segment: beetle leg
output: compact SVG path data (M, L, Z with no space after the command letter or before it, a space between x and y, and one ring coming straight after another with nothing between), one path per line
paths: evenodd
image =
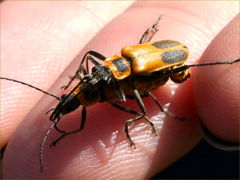
M88 51L83 57L78 69L76 70L78 71L76 71L74 76L70 77L70 79L67 85L66 86L62 86L61 88L66 89L69 87L76 78L80 80L82 79L84 75L89 74L89 61L91 61L94 65L98 65L101 64L97 61L99 60L103 61L107 58L106 57L95 51ZM86 60L86 69L83 65Z
M132 114L138 116L142 114L138 112L136 112L136 111L122 106L116 103L110 102L108 103L110 104L114 107L122 111Z
M106 57L99 53L95 51L90 50L90 51L87 52L84 56L81 62L81 64L84 64L85 60L86 62L86 69L88 74L89 72L89 66L88 62L89 60L95 65L99 65L101 64L98 60L104 61L106 58Z
M65 133L66 132L62 130L57 127L57 125L61 117L61 114L57 119L53 120L54 122L54 127L57 131L61 133ZM55 110L55 108L53 108L49 110L44 114L46 114L50 113L50 112Z
M131 146L135 148L136 148L135 144L131 138L129 134L129 125L143 118L148 122L152 129L152 131L155 135L156 133L156 131L154 125L150 120L146 114L146 109L143 102L141 97L138 91L135 89L133 92L134 95L138 105L140 107L141 113L135 114L138 115L136 118L130 119L125 122L125 132L128 139L130 143L130 147ZM130 110L128 109L122 109L122 110L127 112L127 110L130 114L132 112L135 113L137 112L133 112L133 111L132 109L130 113Z
M81 64L83 64L85 60L86 56L90 55L102 61L103 61L107 58L106 57L99 53L95 51L90 50L90 51L87 52L84 56L81 62ZM100 64L99 61L98 64ZM97 65L96 63L95 65Z
M81 121L80 128L79 128L75 130L70 131L62 133L62 135L55 140L50 144L50 148L51 147L57 146L55 145L63 138L68 135L76 133L82 130L83 128L84 130L86 119L86 107L83 107L82 110L82 117Z
M60 127L59 129L57 125L61 117L59 117L56 121L54 125L54 127L58 132L63 133L67 133L63 130L60 129Z
M148 92L147 95L151 97L154 102L156 103L160 110L168 116L174 119L175 119L183 121L185 120L185 118L177 116L174 114L164 109L160 103L159 102L157 98L150 92Z
M60 87L65 90L66 90L76 78L78 79L82 79L85 74L87 74L87 70L85 68L81 63L79 67L77 70L78 71L76 71L74 76L70 76L70 79L68 83L67 84L67 85Z
M139 44L146 43L150 41L159 29L158 28L159 23L161 19L161 16L159 16L159 17L156 22L156 23L152 25L152 27L147 29L142 36L140 40Z
M116 103L109 102L111 105L120 110L134 115L138 116L142 115L142 113L136 112L136 111L122 106ZM152 133L156 135L156 131L153 124L147 116L144 116L145 120L149 123L152 128Z
M123 90L120 86L119 83L115 80L113 85L114 85L115 92L119 99L121 103L126 102L126 96Z
M54 124L54 128L59 132L62 133L66 133L66 131L64 131L58 128L57 124Z

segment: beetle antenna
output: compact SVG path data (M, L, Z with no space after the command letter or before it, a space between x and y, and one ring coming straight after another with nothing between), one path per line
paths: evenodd
M46 141L48 137L48 136L52 130L54 126L55 126L58 121L53 121L51 125L47 131L45 135L42 140L40 148L39 155L40 169L43 174L43 149L45 145Z
M180 72L193 67L205 66L220 65L229 64L233 64L239 62L240 62L240 58L232 61L230 61L216 62L212 62L197 64L184 65L168 71L166 72L161 72L164 74L172 74Z
M34 89L50 96L51 96L60 101L61 99L61 98L52 94L37 87L27 83L13 79L4 77L0 77L0 79L6 80L22 84L23 85L30 87Z
M217 62L211 62L199 64L185 65L188 66L189 69L191 67L204 66L219 65L226 64L233 64L239 62L240 62L240 58L232 61Z

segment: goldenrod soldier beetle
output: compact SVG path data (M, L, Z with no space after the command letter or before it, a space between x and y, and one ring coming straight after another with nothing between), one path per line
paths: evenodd
M150 97L156 104L162 112L175 119L183 120L183 118L179 117L164 109L155 96L149 91L156 89L160 86L164 85L170 78L173 82L182 83L190 77L190 73L189 68L195 67L215 65L226 64L232 64L240 62L240 59L232 61L214 62L199 64L186 65L185 62L188 58L189 52L188 48L183 44L177 41L171 40L164 40L156 42L149 42L158 30L158 25L160 21L160 16L156 23L143 34L138 45L125 47L121 50L121 56L117 55L107 58L99 53L94 51L88 51L84 56L79 67L64 89L67 89L75 79L79 80L78 84L67 94L65 94L60 98L27 83L4 77L0 77L0 79L3 79L23 84L42 92L55 98L60 101L56 107L47 112L52 112L50 116L52 124L43 138L40 148L40 160L41 172L43 169L43 149L49 134L54 127L62 135L49 145L54 146L65 136L79 132L84 128L86 120L86 111L87 107L98 102L106 102L120 110L137 116L126 121L125 126L125 131L127 138L130 142L130 146L136 147L129 134L129 125L141 119L145 119L152 129L152 133L156 133L155 128L147 114L147 111L142 100L143 97ZM75 110L82 105L82 117L80 127L75 130L66 132L57 126L62 116ZM140 112L121 106L120 104L126 102L126 99L135 99L140 109ZM89 61L94 65L90 73L89 68Z

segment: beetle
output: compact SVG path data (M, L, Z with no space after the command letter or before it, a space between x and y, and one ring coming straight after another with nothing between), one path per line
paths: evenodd
M0 77L0 79L3 79L23 84L56 98L59 102L56 107L46 113L52 112L49 119L53 122L43 138L40 148L40 160L41 172L43 168L42 162L43 158L43 149L49 134L54 127L61 135L50 144L50 148L54 146L63 138L68 135L76 133L84 129L86 118L87 107L100 102L106 102L120 110L135 115L135 118L130 119L125 122L125 132L131 146L135 148L135 144L129 134L129 125L143 118L151 127L154 134L156 131L154 125L149 118L144 104L142 100L143 97L150 97L156 104L163 113L175 119L184 120L184 118L179 117L164 109L155 96L149 91L156 89L160 86L164 85L169 79L176 83L181 83L187 80L190 76L190 68L194 67L227 64L232 64L240 62L240 58L233 61L215 62L187 65L185 63L189 55L189 50L183 43L173 40L165 40L154 42L149 42L158 30L158 26L161 18L159 17L155 24L144 32L138 44L134 46L129 46L122 48L121 55L115 55L108 58L95 51L88 51L83 57L78 69L70 79L67 85L61 88L68 89L74 80L78 80L77 85L67 94L63 94L60 98L36 87L23 82L8 78ZM75 110L82 105L82 114L80 127L75 130L66 132L57 126L62 116ZM124 107L120 103L125 103L128 99L135 99L139 107L140 112ZM94 65L90 72L89 68L89 61Z
M60 103L54 108L49 120L56 122L54 127L62 134L59 138L52 142L51 146L55 146L58 141L67 135L75 133L83 129L86 121L86 107L94 104L98 102L106 102L123 111L136 115L135 118L127 120L125 124L125 132L131 146L135 148L135 144L130 137L128 126L134 122L143 118L149 123L152 128L153 133L155 133L155 129L149 118L144 104L141 98L148 96L153 99L164 113L177 119L184 119L176 116L169 112L164 110L156 98L150 91L158 88L167 82L169 78L176 83L181 83L190 77L190 70L182 68L189 55L189 50L185 45L177 41L171 40L164 40L151 43L150 40L158 30L158 25L160 20L160 16L156 23L143 34L138 45L124 47L121 51L121 56L115 55L107 58L101 54L94 51L89 51L85 54L79 67L75 74L64 88L67 89L76 78L80 81L71 92L62 96ZM83 106L82 111L82 118L80 127L77 129L72 131L66 132L57 127L57 124L62 116L71 112L78 108L80 105ZM120 104L126 102L126 98L135 99L141 111L140 113L133 110L122 107ZM92 62L95 65L89 73L88 61ZM86 67L83 65L86 61Z

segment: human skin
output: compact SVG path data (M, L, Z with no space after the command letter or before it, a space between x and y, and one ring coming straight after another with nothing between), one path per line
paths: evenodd
M181 116L186 117L186 122L180 122L174 119L164 117L149 99L144 100L150 115L156 117L152 120L156 125L158 137L151 136L150 128L144 123L140 122L131 127L131 135L136 143L137 149L131 149L123 131L124 121L132 117L117 110L106 104L99 104L90 108L87 118L86 128L81 132L63 139L56 147L51 149L47 145L59 136L54 130L50 136L44 149L44 173L40 172L38 152L41 141L50 123L45 112L56 105L56 100L46 96L27 87L17 86L8 82L1 82L1 129L5 130L1 135L1 145L8 144L3 161L3 174L5 178L58 178L81 179L141 179L149 177L162 170L192 149L198 142L201 137L197 117L201 117L206 125L215 135L232 142L238 142L236 134L236 124L240 114L236 114L239 100L239 84L237 80L239 71L239 63L231 66L209 67L207 72L202 72L206 67L199 69L193 69L192 78L177 88L170 84L160 88L154 92L162 104L171 103L169 110ZM170 39L181 41L189 47L191 55L187 63L192 64L201 58L202 62L231 60L239 58L239 32L236 19L213 41L216 35L237 15L239 7L236 2L141 2L135 3L122 14L112 21L100 31L101 26L94 26L101 20L84 12L80 2L64 6L65 1L58 5L58 11L47 10L48 6L43 1L41 5L27 2L5 2L1 4L3 22L2 53L1 76L12 77L35 85L44 89L50 88L51 92L57 95L62 95L60 87L68 82L68 76L73 74L78 66L80 57L88 50L95 50L107 56L120 52L121 47L138 43L143 32L155 22L158 16L162 15L159 31L153 40ZM209 82L209 76L213 77L220 71L228 72L226 77L231 77L229 85L220 82L218 86L229 87L229 91L224 91L224 96L221 90L212 92L210 87L202 84ZM73 129L79 126L80 112L79 110L66 117L62 117L60 126L64 129ZM228 111L227 122L223 119L219 122L218 112L222 111L223 107L217 105L219 101L223 102ZM207 95L225 99L215 101L215 107L220 109L212 111L211 107L205 108L209 102ZM10 11L14 6L18 7L19 3L25 8L19 9L19 15L15 16L16 11ZM135 103L131 101L126 106L137 109ZM81 24L84 19L88 19L88 26ZM221 127L221 122L227 128L223 130L215 127ZM92 36L90 32L98 34L88 43ZM53 17L61 19L57 21L49 22ZM210 84L214 85L217 80L211 80ZM77 16L81 16L81 20L76 20ZM196 7L202 11L196 12ZM175 90L174 96L170 93Z

